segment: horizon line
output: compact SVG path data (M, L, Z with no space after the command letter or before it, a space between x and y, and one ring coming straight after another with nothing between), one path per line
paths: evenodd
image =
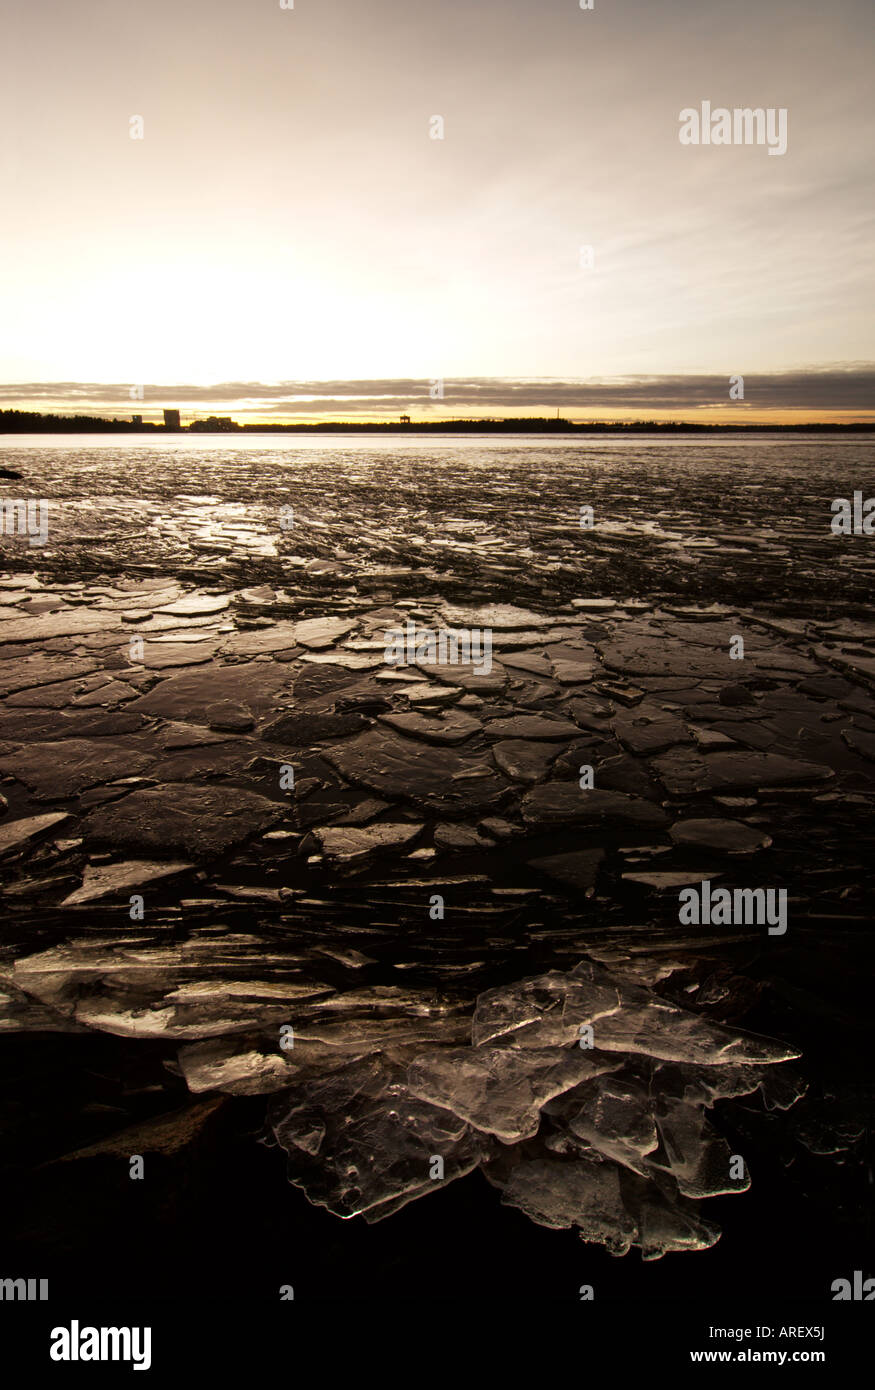
M768 429L791 432L808 430L875 431L875 413L862 415L841 412L843 419L816 417L806 420L777 418L789 414L786 408L760 412L767 418L754 420L752 411L742 420L671 417L666 419L636 416L603 418L539 415L433 417L417 420L409 416L342 418L280 418L238 421L229 416L212 415L183 422L175 408L168 408L177 420L146 419L137 411L126 417L97 415L91 412L65 414L0 408L0 434L28 433L32 424L34 433L67 433L67 427L97 426L97 432L180 434L224 434L270 432L328 432L332 430L399 433L436 432L470 429L481 433L518 427L520 432L610 431L685 430L692 432L733 432Z

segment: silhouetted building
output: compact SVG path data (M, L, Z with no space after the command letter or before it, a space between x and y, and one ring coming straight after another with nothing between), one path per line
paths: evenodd
M136 427L142 427L143 419L142 415L133 415L131 423Z
M201 432L232 431L240 428L239 424L230 417L217 417L213 416L203 420L195 420L189 427L190 431Z
M400 416L400 423L409 425L411 423L411 419L410 415L404 415Z
M164 409L163 413L164 419L164 428L171 430L180 430L180 413L178 409Z

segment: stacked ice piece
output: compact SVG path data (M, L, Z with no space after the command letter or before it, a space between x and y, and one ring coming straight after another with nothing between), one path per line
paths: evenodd
M590 960L565 973L555 971L485 992L476 1000L469 1045L405 1043L402 1033L388 1046L366 1052L353 1036L310 1068L299 1054L296 1083L274 1095L270 1109L272 1133L291 1157L290 1178L312 1201L343 1217L361 1215L373 1222L480 1166L508 1203L548 1228L577 1228L581 1237L620 1255L639 1246L645 1259L714 1245L720 1230L700 1216L700 1200L748 1188L747 1165L712 1128L705 1113L716 1100L764 1091L770 1105L787 1107L801 1094L795 1081L768 1074L768 1068L799 1055L783 1043L734 1030L696 1015ZM193 1073L208 1060L201 1043L185 1057L195 1089L204 1086Z

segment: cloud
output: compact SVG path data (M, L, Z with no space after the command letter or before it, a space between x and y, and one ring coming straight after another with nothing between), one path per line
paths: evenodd
M34 382L0 384L0 407L69 413L148 413L169 405L200 414L230 412L252 417L322 417L331 419L427 412L444 416L551 413L561 409L572 416L594 412L693 411L726 406L729 399L729 376L673 374L628 376L600 380L472 377L443 380L441 398L432 399L433 381L410 378L265 382L233 381L209 385L144 383L135 385L86 382ZM744 376L745 405L756 410L871 411L875 406L875 363L850 364Z

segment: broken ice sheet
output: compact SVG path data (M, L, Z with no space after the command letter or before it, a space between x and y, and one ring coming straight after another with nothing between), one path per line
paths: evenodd
M311 1202L346 1218L360 1213L372 1220L473 1170L488 1154L490 1141L451 1112L412 1097L404 1085L404 1068L380 1054L353 1061L326 1077L315 1079L272 1101L269 1122L279 1144L291 1154L290 1181L303 1189ZM443 1178L432 1176L434 1155L443 1159Z
M523 817L527 822L538 825L604 822L647 827L656 827L667 823L666 813L660 807L641 797L607 790L596 789L581 791L577 782L552 781L537 786L525 796L522 802Z
M652 760L653 769L671 796L685 796L708 790L721 791L742 791L764 787L794 785L828 780L834 777L833 770L825 766L777 754L758 752L728 752L697 755L686 749L674 750Z
M314 829L313 833L330 865L341 870L353 870L358 867L366 867L376 854L399 849L411 843L422 833L423 823L407 823L395 824L380 822L373 825L360 827L350 826L328 826Z
M482 728L480 721L458 710L430 717L416 712L399 713L382 715L380 720L406 734L423 739L430 743L455 745L464 742Z
M796 1055L785 1045L720 1028L586 961L567 976L554 972L480 995L473 1018L473 1047L429 1046L412 1057L405 1076L396 1070L389 1084L373 1056L340 1078L338 1072L300 1100L299 1088L274 1102L274 1129L285 1148L307 1156L303 1171L293 1159L292 1178L314 1200L345 1216L361 1210L375 1220L433 1189L409 1163L424 1125L436 1123L434 1110L419 1111L411 1100L436 1108L444 1135L451 1137L449 1177L473 1167L470 1152L457 1150L461 1131L442 1116L450 1111L471 1132L502 1143L480 1154L490 1181L503 1189L504 1199L543 1225L577 1228L582 1237L621 1255L636 1244L648 1260L672 1251L709 1248L719 1237L718 1228L700 1218L691 1199L745 1190L748 1176L731 1177L728 1145L711 1129L704 1110L716 1098L746 1094L762 1086L765 1065ZM596 1048L575 1048L582 1016L593 1020ZM377 1156L362 1168L370 1142L377 1145ZM673 1066L652 1066L665 1056L679 1059ZM355 1115L362 1114L368 1142L364 1143ZM398 1104L386 1114L387 1087ZM263 1064L252 1058L246 1066L259 1073ZM340 1134L342 1158L338 1158L334 1142ZM787 1086L787 1103L799 1092ZM350 1109L341 1117L344 1093ZM318 1167L324 1153L329 1172Z
M193 864L187 861L156 861L138 860L102 865L86 864L83 869L83 881L81 886L61 902L61 906L74 906L94 901L120 891L181 873L193 868Z
M503 1190L503 1202L521 1210L536 1223L554 1229L576 1228L583 1240L604 1245L613 1255L624 1255L630 1250L637 1234L637 1224L624 1205L618 1169L611 1165L591 1162L584 1159L565 1161L554 1159L526 1159L514 1167L505 1182L499 1182L496 1170L486 1169L486 1176Z
M560 1156L535 1142L521 1146L494 1160L483 1170L489 1182L501 1190L504 1203L519 1209L537 1223L555 1229L575 1228L583 1241L603 1245L612 1255L621 1256L637 1246L646 1262L660 1258L667 1253L711 1248L719 1238L720 1229L702 1218L695 1202L682 1196L670 1178L664 1176L646 1177L602 1159L596 1152Z
M325 759L347 780L364 786L382 796L409 800L447 815L494 806L503 795L506 785L485 760L471 755L464 756L451 747L443 748L438 760L429 745L380 726L325 751Z
M492 755L499 769L515 781L534 783L542 782L547 776L551 766L559 751L554 744L531 742L525 740L511 739L495 743L492 748Z
M291 1182L337 1216L379 1220L481 1165L509 1202L543 1225L569 1227L620 1255L637 1244L647 1258L713 1245L718 1230L700 1219L690 1198L741 1191L747 1182L730 1179L727 1145L711 1130L704 1111L715 1098L745 1094L761 1086L766 1065L796 1054L784 1046L714 1025L592 961L485 992L473 1005L414 988L371 984L344 991L305 978L301 964L254 935L221 933L170 946L148 936L72 942L16 962L14 985L64 1022L128 1036L178 1038L181 1070L193 1094L269 1095L269 1126L289 1157ZM279 1047L279 1025L293 1022L295 1047L284 1053ZM592 1024L594 1046L578 1046L583 1022ZM788 1084L779 1097L790 1105L798 1089Z
M0 829L0 853L15 849L46 830L70 818L68 813L59 812L25 818L4 824Z
M654 1088L660 1095L684 1100L689 1103L710 1107L716 1100L748 1095L760 1088L767 1078L780 1079L785 1073L785 1069L771 1073L759 1067L726 1065L717 1068L665 1063L658 1067L654 1077Z
M33 1033L56 1032L87 1032L86 1028L46 1007L32 998L5 979L0 979L0 1032L22 1032Z
M551 1098L578 1085L584 1079L618 1067L619 1062L579 1049L562 1050L554 1048L520 1050L486 1047L436 1050L416 1058L408 1070L407 1085L413 1096L450 1109L480 1130L510 1142L533 1136L539 1128L541 1107Z
M548 628L556 622L555 618L513 606L499 603L478 608L472 607L462 607L448 604L444 606L443 615L448 624L464 627L493 628L508 630L544 627Z
M770 847L772 840L766 833L743 822L713 817L704 819L689 818L676 821L671 827L669 833L675 843L708 850L718 850L731 854L749 854L761 849Z
M591 897L594 892L599 870L605 858L605 852L600 849L589 849L535 858L528 861L530 866L580 896Z
M251 1095L266 1094L287 1088L295 1073L293 1051L269 1050L263 1040L237 1035L233 1037L213 1038L186 1044L179 1049L178 1061L188 1088L194 1094L214 1090L233 1095Z
M792 1059L800 1055L784 1043L724 1027L683 1009L647 989L617 978L611 972L591 961L584 961L568 974L553 972L485 992L478 997L471 1030L475 1046L498 1041L521 1047L566 1046L580 1039L582 1027L592 1026L594 1045L599 1050L636 1053L668 1061L683 1061L705 1065L732 1063L768 1064Z
M565 1095L548 1108L552 1120L605 1157L642 1174L647 1172L646 1156L657 1149L659 1141L652 1103L645 1083L615 1075L599 1075L592 1078ZM618 1060L613 1070L617 1071L622 1063Z
M666 1156L665 1167L671 1174L683 1195L697 1199L747 1190L750 1184L746 1168L742 1176L732 1178L731 1152L725 1140L713 1130L701 1108L663 1097L658 1102L656 1114L659 1131Z
M549 718L538 715L520 715L509 718L492 720L486 727L486 733L488 737L501 740L508 739L566 741L579 735L579 729L573 722L559 718Z
M12 975L13 984L45 1005L81 1024L120 1036L193 1040L289 1022L290 1013L332 992L330 985L303 978L282 956L274 955L258 937L226 936L169 946L156 944L148 938L84 938L16 960Z
M86 788L142 772L154 761L154 755L146 743L105 737L69 738L61 742L50 741L31 744L13 753L0 755L0 771L21 781L32 790L38 800L56 800L71 797Z
M417 1044L421 1047L430 1044L447 1046L461 1043L467 1030L463 1019L456 1017L431 1019L411 1016L402 1012L393 1017L350 1017L338 1022L311 1022L305 1019L296 1030L296 1048L299 1037L303 1042L320 1044L348 1054L360 1055L391 1047Z
M678 1196L669 1184L650 1182L623 1169L620 1180L627 1208L634 1214L638 1226L637 1241L643 1261L652 1261L674 1252L702 1250L712 1247L720 1237L719 1227L703 1218L693 1201Z
M282 819L288 811L285 805L236 787L209 787L169 782L159 787L138 789L106 808L96 808L84 822L87 840L136 848L179 848L196 857L217 855Z

